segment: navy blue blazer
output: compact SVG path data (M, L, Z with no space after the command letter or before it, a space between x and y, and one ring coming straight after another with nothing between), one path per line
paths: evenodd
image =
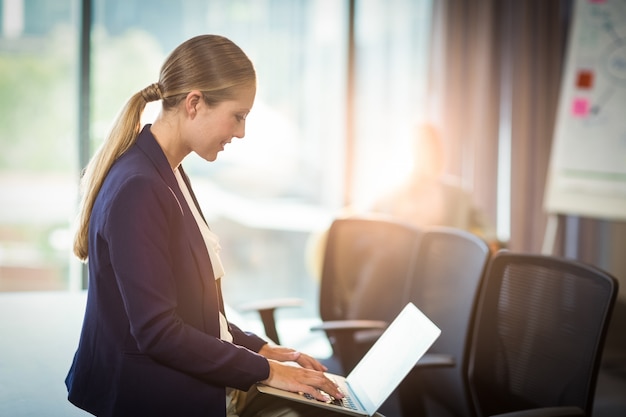
M266 341L231 324L233 344L220 340L219 313L222 301L204 241L165 155L147 125L141 132L135 144L113 164L95 202L89 227L89 281L86 311L78 348L66 380L70 402L97 416L186 416L225 416L225 386L247 391L254 383L269 377L269 362L257 353Z

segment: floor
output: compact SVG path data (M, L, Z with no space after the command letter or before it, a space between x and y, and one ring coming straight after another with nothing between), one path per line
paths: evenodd
M0 416L23 417L41 416L52 417L67 417L88 415L69 404L66 398L66 390L63 382L77 343L85 300L84 293L59 292L23 293L0 293L0 410ZM602 369L599 376L593 417L626 417L626 302L620 302L616 307L607 340ZM309 330L314 321L285 321L280 329L285 344L322 357L330 355L330 348L323 335ZM401 417L393 402L388 402L381 411L388 417ZM249 330L261 332L260 324L251 316L242 316L241 320L245 321ZM236 312L227 312L231 320L239 323Z

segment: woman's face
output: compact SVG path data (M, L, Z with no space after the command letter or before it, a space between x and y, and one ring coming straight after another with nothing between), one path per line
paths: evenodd
M195 114L191 117L186 142L191 150L207 161L214 161L220 151L224 150L225 145L231 142L232 137L243 138L245 134L245 124L246 118L253 105L256 90L254 86L240 88L234 99L222 102L211 107L206 104L203 99L198 100L195 107Z

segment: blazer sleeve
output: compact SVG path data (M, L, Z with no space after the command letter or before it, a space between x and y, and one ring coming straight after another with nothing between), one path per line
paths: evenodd
M172 244L186 244L173 238L180 235L175 226L181 227L173 219L181 216L181 208L171 189L161 180L148 175L135 174L127 177L110 198L105 226L100 229L107 244L112 268L122 296L132 335L136 341L139 350L162 364L192 375L211 383L246 390L255 382L265 379L269 376L269 364L267 360L253 351L260 349L260 341L238 329L234 332L244 347L229 343L189 325L177 313L177 292L176 280L190 278L177 276L178 271L174 270Z
M244 331L234 324L229 322L230 331L233 336L233 343L243 346L255 352L257 352L268 342L255 334L250 332Z

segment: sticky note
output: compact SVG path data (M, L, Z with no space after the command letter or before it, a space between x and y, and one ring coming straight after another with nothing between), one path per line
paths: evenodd
M588 70L581 70L577 72L576 82L576 86L581 89L587 89L592 88L593 84L594 75L592 71Z
M590 109L589 100L585 98L575 98L573 101L571 111L572 109L572 114L576 117L584 117L588 115Z

